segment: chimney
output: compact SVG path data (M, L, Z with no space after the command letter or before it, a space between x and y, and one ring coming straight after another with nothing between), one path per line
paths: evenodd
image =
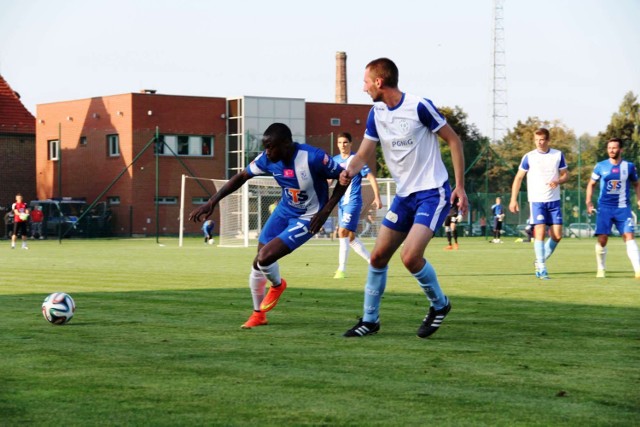
M335 103L347 104L347 88L346 65L346 60L347 56L345 52L336 52L336 82Z

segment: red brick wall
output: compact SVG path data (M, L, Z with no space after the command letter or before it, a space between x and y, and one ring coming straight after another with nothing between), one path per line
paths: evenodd
M26 201L31 200L36 197L35 168L35 135L31 134L19 135L21 134L0 134L0 208L10 208L10 206L15 200L15 195L20 192ZM0 215L3 216L6 211L0 209Z

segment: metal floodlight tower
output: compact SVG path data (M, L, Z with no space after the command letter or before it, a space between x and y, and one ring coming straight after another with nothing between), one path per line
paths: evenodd
M492 60L493 64L492 81L492 142L496 142L506 134L508 126L507 82L506 75L506 52L505 41L504 18L504 0L494 0L493 38L493 43Z

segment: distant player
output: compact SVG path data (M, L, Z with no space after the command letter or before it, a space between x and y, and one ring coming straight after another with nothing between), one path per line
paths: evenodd
M598 208L595 233L597 237L595 248L597 267L596 277L604 278L606 274L606 261L608 237L611 233L614 224L626 245L627 254L633 267L636 279L640 279L640 255L637 243L634 238L635 222L630 202L630 186L633 186L638 206L640 209L640 189L637 170L634 164L622 159L622 141L617 138L611 138L607 144L607 153L609 158L596 164L586 189L586 199L587 209L589 214L595 211L592 201L593 190L597 182L600 181L600 191L598 199Z
M203 226L202 224L202 229L204 236L204 243L207 244L212 245L216 242L215 241L213 237L213 232L215 227L215 223L214 221L209 219L209 220L204 221Z
M445 250L459 250L458 241L457 224L462 221L462 216L459 211L458 205L459 201L457 199L452 205L446 218L445 219L444 224L446 237L448 241L448 246L445 247ZM453 245L452 242L452 237L453 239Z
M534 132L534 141L536 148L523 156L517 173L513 181L511 197L509 208L512 213L519 212L518 196L524 176L527 175L527 190L530 207L530 216L534 229L535 274L537 278L544 280L549 279L545 261L551 256L562 237L562 227L563 221L560 200L560 185L566 182L569 176L564 154L560 151L549 147L550 139L550 132L544 128L540 128ZM545 243L546 226L550 227L550 236Z
M19 193L17 193L15 202L12 205L12 211L14 215L14 224L13 233L11 239L11 248L15 250L17 235L20 234L22 241L22 249L28 249L27 242L27 227L29 216L29 212L28 205L23 200L23 196Z
M358 225L363 203L361 187L362 178L366 177L369 181L374 194L374 203L379 210L382 206L377 181L366 164L359 173L353 177L345 194L341 199L338 206L338 225L339 255L339 265L334 275L334 279L345 279L346 266L350 248L368 262L370 255L363 243L355 234ZM350 133L345 132L338 135L337 144L340 153L332 159L344 169L346 169L354 155L352 151L352 137Z
M503 207L501 204L501 198L497 197L495 200L495 204L491 206L491 210L493 215L493 229L494 237L491 243L502 243L501 236L501 232L505 214Z
M241 327L246 329L268 324L266 313L275 307L287 286L286 282L280 275L278 260L292 252L310 239L314 234L320 230L333 209L345 192L347 185L337 184L330 198L327 180L338 178L342 168L337 164L323 151L309 145L293 142L290 128L283 123L274 123L265 130L262 140L264 150L242 171L235 175L204 205L190 213L189 221L199 222L201 217L209 218L220 201L238 189L253 177L265 175L273 177L282 189L281 200L263 227L258 240L258 252L253 261L249 281L253 302L254 312ZM271 282L271 287L265 296L266 281Z

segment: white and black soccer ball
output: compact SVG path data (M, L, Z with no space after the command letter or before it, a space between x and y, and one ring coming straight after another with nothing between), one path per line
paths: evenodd
M57 292L51 294L46 297L42 305L42 313L46 320L51 323L57 325L62 325L68 322L73 318L76 308L75 303L71 296L62 292Z

